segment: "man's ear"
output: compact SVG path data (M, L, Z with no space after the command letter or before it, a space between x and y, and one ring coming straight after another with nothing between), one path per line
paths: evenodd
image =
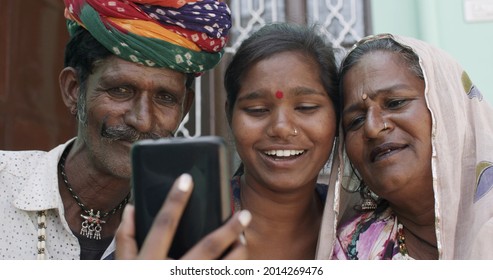
M79 93L80 85L78 78L77 71L74 67L65 67L61 72L59 76L59 83L63 101L69 110L71 114L76 115L77 113L77 105Z
M186 93L186 97L184 101L184 109L182 117L182 120L190 110L194 101L195 93L194 89L190 88L188 88Z

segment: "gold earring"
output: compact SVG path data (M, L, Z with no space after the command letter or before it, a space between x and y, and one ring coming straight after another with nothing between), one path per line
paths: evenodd
M377 204L375 200L372 196L370 191L365 185L365 190L363 190L363 199L361 205L361 209L367 211L374 210L377 208Z

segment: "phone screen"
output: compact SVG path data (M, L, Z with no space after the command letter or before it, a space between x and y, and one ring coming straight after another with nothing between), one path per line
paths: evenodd
M222 138L214 136L205 136L196 138L175 138L139 141L133 145L131 154L132 162L132 189L135 200L136 237L139 248L141 247L156 215L162 206L168 192L177 178L184 173L190 174L194 182L194 189L177 229L168 256L177 260L203 237L221 225L232 214L229 206L230 196L229 174L227 150Z

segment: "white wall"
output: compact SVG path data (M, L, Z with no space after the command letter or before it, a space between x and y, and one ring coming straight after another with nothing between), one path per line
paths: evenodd
M493 20L476 22L466 22L464 14L464 6L466 1L479 1L493 8L493 0L371 0L373 33L394 33L417 38L431 43L445 50L458 60L489 103L493 105Z

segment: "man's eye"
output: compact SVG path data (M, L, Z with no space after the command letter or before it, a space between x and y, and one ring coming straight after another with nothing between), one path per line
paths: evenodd
M160 103L170 104L171 103L177 103L178 100L174 95L167 93L163 94L158 94L155 96L156 100Z
M121 97L125 97L133 94L133 90L127 87L116 87L108 90L108 91L112 96Z

